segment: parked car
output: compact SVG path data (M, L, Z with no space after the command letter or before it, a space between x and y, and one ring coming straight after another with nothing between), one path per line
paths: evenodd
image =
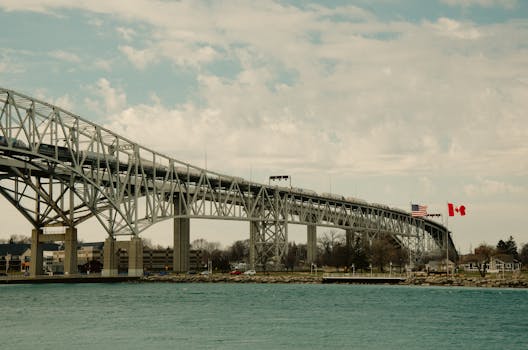
M200 274L203 275L210 275L210 272L207 270L202 271Z
M256 271L254 270L248 270L244 272L244 275L255 275L256 273Z
M239 275L243 273L239 270L234 270L230 272L230 275Z

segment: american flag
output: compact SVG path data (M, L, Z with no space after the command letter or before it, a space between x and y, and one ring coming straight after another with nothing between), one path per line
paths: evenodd
M427 206L423 205L413 204L411 204L411 216L414 217L422 217L427 215Z

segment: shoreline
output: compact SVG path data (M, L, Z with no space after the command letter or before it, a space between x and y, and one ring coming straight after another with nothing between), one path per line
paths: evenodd
M385 284L415 286L464 287L493 288L516 288L521 289L528 288L528 276L509 276L503 279L489 274L486 278L460 275L450 276L427 275L418 273L397 282L391 281L379 282L384 278L359 275L348 278L337 278L340 274L313 275L308 273L278 274L273 273L252 275L253 276L241 275L236 276L218 273L210 275L197 275L177 274L155 275L140 277L117 276L111 277L103 277L95 274L88 276L80 275L67 277L61 276L40 276L36 278L23 277L19 278L0 278L0 285L13 284L71 283L120 283L124 282L135 283L248 283L271 284L321 284L326 283L361 284Z
M313 275L306 275L292 274L291 276L287 275L252 275L254 276L238 275L233 276L226 274L198 275L193 275L176 274L172 275L157 275L140 278L140 282L154 282L177 283L267 283L271 284L276 283L318 284L322 284L322 275L317 276Z
M528 288L528 278L521 276L517 277L517 276L505 278L498 278L495 276L478 277L458 276L417 276L415 275L405 280L401 285L409 285L424 286L469 287L492 288Z
M286 275L274 275L232 276L225 274L215 274L206 276L200 275L190 275L176 274L174 275L157 275L140 278L139 282L154 283L267 283L271 284L278 283L317 284L323 284L323 275L302 275L298 274ZM496 288L528 288L528 279L524 277L516 277L503 279L491 277L482 278L478 277L456 276L429 276L413 275L395 285L424 286L467 287ZM340 283L357 284L379 284L375 278L371 280L367 276L357 279L351 279L346 282ZM325 276L333 276L330 274Z

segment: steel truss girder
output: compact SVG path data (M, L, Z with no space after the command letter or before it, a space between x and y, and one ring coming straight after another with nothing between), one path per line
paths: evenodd
M53 207L51 197L37 221L77 223L95 215L110 235L129 234L136 235L157 222L174 217L235 219L262 222L262 247L273 241L273 249L262 249L262 255L274 250L275 259L280 260L287 248L287 229L280 229L290 223L307 224L390 234L404 246L418 253L428 249L428 239L439 249L445 249L445 241L449 243L449 250L456 254L452 240L444 226L430 220L412 217L407 213L377 205L320 196L310 191L260 184L206 170L166 156L142 146L62 109L13 91L0 88L0 136L5 141L0 143L0 168L4 175L0 191L15 207L21 194L16 191L22 183L37 193L32 176L53 178L54 186L64 187L63 198L71 196L65 192L71 191L78 200L72 206ZM36 214L25 207L23 214L28 220ZM175 213L174 201L180 202L181 212ZM265 233L267 227L275 227L274 232ZM39 201L46 197L46 192L39 193ZM27 191L23 194L36 201L37 195L29 196ZM2 185L11 181L11 187ZM23 172L31 168L31 174Z

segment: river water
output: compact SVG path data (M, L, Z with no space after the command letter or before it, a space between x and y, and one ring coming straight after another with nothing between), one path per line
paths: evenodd
M119 283L113 284L0 285L0 349L297 349L528 349L528 290L358 285L264 284L206 284Z

